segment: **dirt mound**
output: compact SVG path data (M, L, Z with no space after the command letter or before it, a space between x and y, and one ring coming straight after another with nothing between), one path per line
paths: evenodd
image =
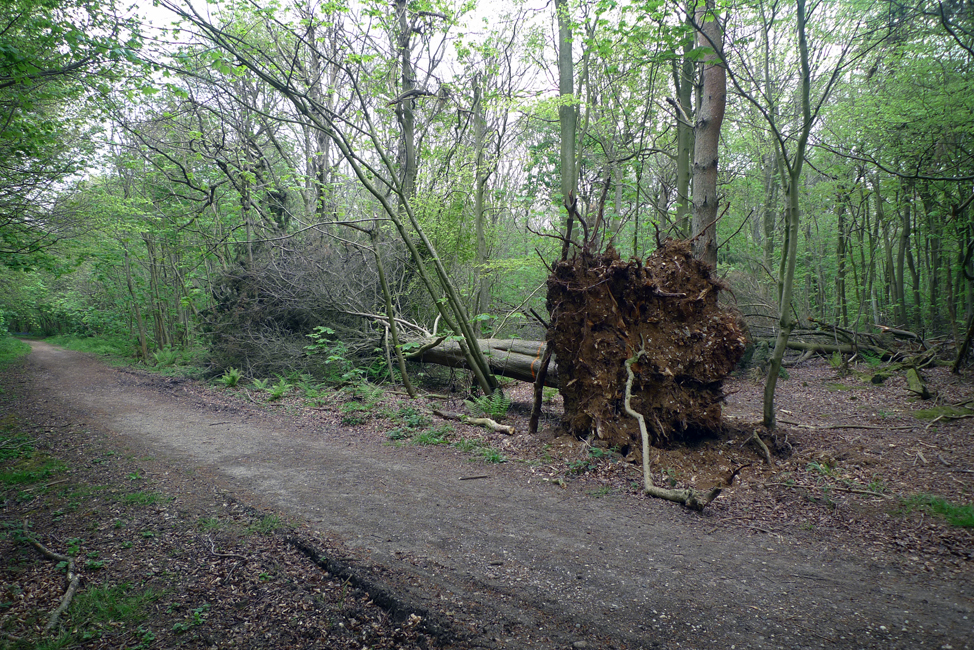
M624 362L644 348L640 361L632 366L635 377L632 390L632 407L645 415L654 439L652 444L659 446L678 440L687 440L719 429L721 421L722 382L740 360L746 345L745 325L738 312L718 304L719 291L728 289L708 265L691 257L689 242L668 240L646 260L622 261L614 248L597 255L585 251L571 260L557 263L548 281L547 306L552 318L548 338L559 361L560 389L564 397L565 413L562 425L568 434L584 439L594 434L601 446L620 448L624 453L639 450L637 421L626 415L623 406L627 374Z

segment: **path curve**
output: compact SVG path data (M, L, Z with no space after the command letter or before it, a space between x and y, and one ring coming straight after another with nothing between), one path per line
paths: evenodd
M858 551L818 545L793 537L759 535L660 501L594 497L532 481L522 467L503 465L484 470L456 454L434 449L378 446L258 413L218 411L204 407L195 396L163 387L157 379L107 367L91 357L34 341L28 362L31 398L76 414L120 441L143 446L176 469L194 468L238 493L305 520L314 528L339 539L368 563L377 577L430 610L440 612L475 646L503 648L617 647L622 648L974 648L974 602L969 585L916 574ZM457 480L472 474L490 474L489 479Z

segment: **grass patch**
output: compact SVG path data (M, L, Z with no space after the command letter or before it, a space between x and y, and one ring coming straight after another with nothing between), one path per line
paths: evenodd
M268 515L247 527L247 533L269 534L279 529L285 528L287 526L286 522L276 515Z
M470 439L464 438L453 443L453 446L461 451L469 453L478 452L483 448L489 445L481 439Z
M139 491L131 493L124 494L119 497L119 501L126 504L143 506L152 505L162 502L164 499L163 495L155 492Z
M913 412L914 417L921 420L933 420L939 417L949 418L965 416L974 414L974 410L946 405L925 409L917 410Z
M75 647L87 642L99 639L104 634L103 630L111 631L118 627L142 622L148 618L147 605L162 598L162 593L151 589L134 590L129 583L117 585L92 588L78 593L67 612L66 628L71 631L32 647L36 650L52 650L56 648Z
M0 368L5 367L25 356L32 350L28 344L11 336L0 336Z
M910 497L903 502L908 512L917 509L923 510L944 517L952 526L966 528L974 528L974 504L959 505L950 502L944 498L936 495L918 494Z
M127 337L121 336L82 337L74 335L59 335L46 339L46 342L75 351L96 354L101 356L129 358L134 354L134 344Z
M64 463L45 454L37 454L29 452L24 456L18 459L8 467L0 469L0 485L7 487L29 485L41 482L60 472L64 471L69 467Z
M420 432L411 438L415 444L426 446L448 444L450 438L453 434L453 428L449 425L444 424L429 430Z
M221 529L225 527L225 524L219 518L210 516L212 517L202 517L197 520L197 528L202 531L206 532Z
M498 464L506 462L507 458L497 450L492 447L484 447L478 452L483 462L491 464Z

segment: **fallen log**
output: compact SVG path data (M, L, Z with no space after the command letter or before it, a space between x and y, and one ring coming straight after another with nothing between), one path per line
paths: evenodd
M933 395L928 388L915 367L910 367L906 373L908 384L908 389L919 397L924 400L930 399Z
M496 375L528 382L535 382L541 367L546 345L544 341L530 341L515 339L488 339L477 339L477 341L492 371ZM444 338L437 343L435 339L418 341L422 346L415 352L407 353L406 358L411 360L457 368L468 368L458 341ZM558 388L557 367L553 356L544 380L545 386Z
M433 413L441 418L484 427L492 431L509 435L515 434L515 427L501 424L487 417L472 417L462 414L437 410L433 410Z
M888 350L874 346L864 345L857 346L850 344L818 343L809 342L794 340L789 340L786 346L790 349L805 351L810 351L820 353L833 353L837 352L846 354L850 354L861 351L868 351L878 355L883 359L892 358L894 354Z

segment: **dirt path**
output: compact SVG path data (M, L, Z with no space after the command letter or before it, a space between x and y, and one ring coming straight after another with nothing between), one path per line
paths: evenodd
M619 647L700 648L974 648L974 595L966 583L909 574L898 565L835 546L815 544L785 535L768 536L731 528L707 515L690 514L667 503L593 497L533 481L525 469L510 463L485 469L449 452L415 447L391 448L249 411L217 411L175 386L109 368L87 356L31 341L31 399L44 402L50 410L67 410L125 444L145 448L176 477L190 471L223 485L239 498L262 503L308 522L311 527L343 540L372 578L476 646L507 648ZM460 480L485 473L489 478Z

